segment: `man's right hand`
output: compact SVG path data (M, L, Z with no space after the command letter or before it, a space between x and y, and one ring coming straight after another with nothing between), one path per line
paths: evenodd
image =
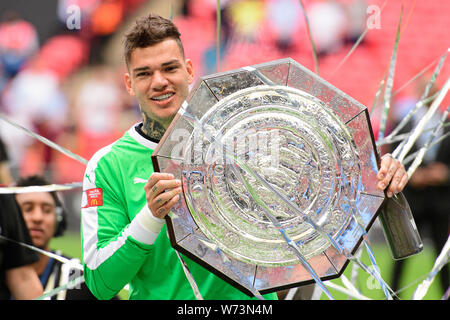
M144 187L148 206L154 216L158 218L162 219L169 213L171 209L179 200L179 195L182 191L181 182L179 179L174 179L173 174L165 173L153 172Z

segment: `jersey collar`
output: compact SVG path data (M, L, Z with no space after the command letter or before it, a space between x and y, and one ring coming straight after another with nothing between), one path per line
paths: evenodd
M153 142L154 141L149 140L138 133L135 127L141 124L139 123L138 123L134 125L128 130L129 135L140 144L152 150L156 149L157 143Z

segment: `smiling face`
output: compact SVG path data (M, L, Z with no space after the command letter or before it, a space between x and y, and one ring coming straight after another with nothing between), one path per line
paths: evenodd
M22 212L25 222L27 226L34 245L39 248L44 249L48 249L48 243L55 233L56 223L56 205L54 200L50 193L46 192L37 192L33 193L16 194L16 199Z
M178 43L171 37L156 44L143 48L135 48L131 54L127 72L124 77L126 87L129 94L137 98L143 117L144 124L143 129L146 134L145 129L152 120L158 122L166 129L174 117L181 105L188 95L189 91L189 85L193 82L194 76L192 61L184 58Z

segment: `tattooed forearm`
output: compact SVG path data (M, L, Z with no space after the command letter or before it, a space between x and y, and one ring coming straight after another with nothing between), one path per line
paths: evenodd
M142 131L149 137L156 140L161 140L166 130L162 124L148 116L148 114L144 111L142 111L143 121Z

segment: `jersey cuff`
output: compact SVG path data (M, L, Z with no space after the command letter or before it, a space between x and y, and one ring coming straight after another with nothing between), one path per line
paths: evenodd
M154 217L150 210L146 204L140 212L136 216L133 220L130 225L130 231L133 238L145 244L153 244L159 234L160 231L165 224L165 220L160 218Z

